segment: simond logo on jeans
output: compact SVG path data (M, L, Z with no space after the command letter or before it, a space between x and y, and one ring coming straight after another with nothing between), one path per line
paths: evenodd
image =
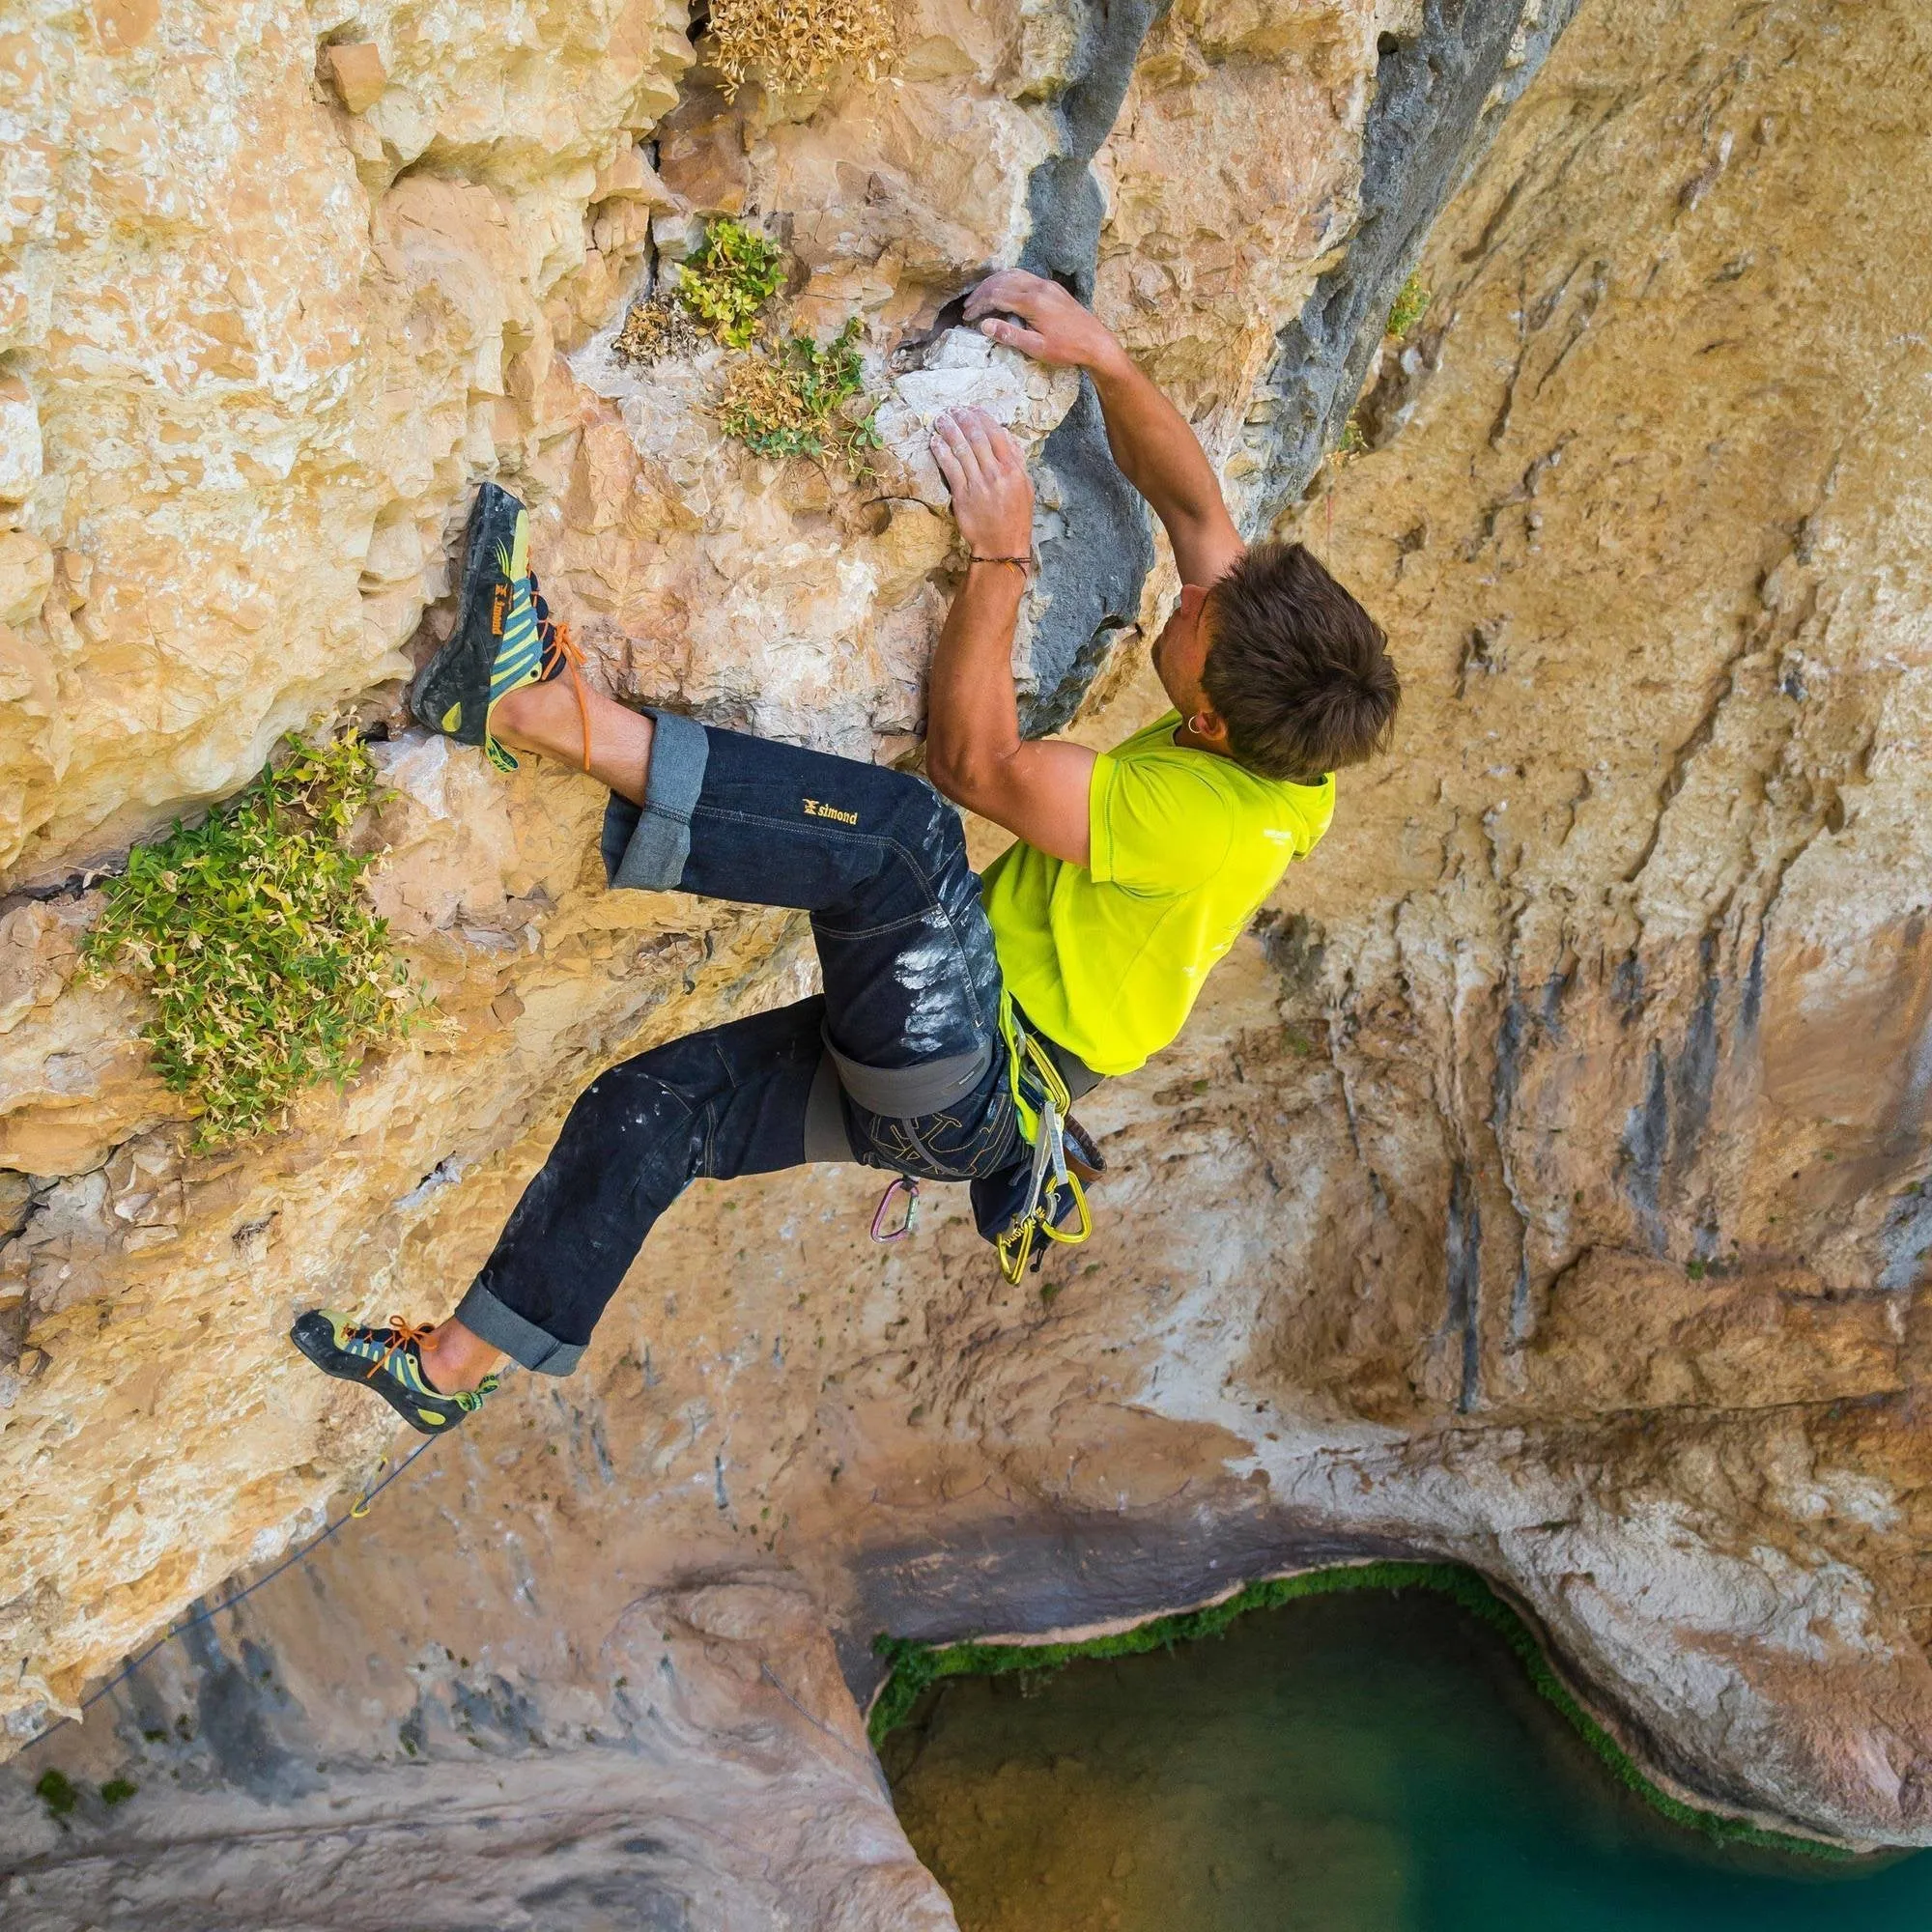
M803 802L806 815L828 819L855 827L859 821L859 814L855 811L846 811L807 796Z

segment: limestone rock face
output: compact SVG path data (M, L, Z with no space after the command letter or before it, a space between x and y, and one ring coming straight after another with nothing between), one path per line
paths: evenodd
M85 561L85 588L43 603L3 644L24 715L1 742L0 863L47 878L249 777L275 739L404 668L400 650L441 577L442 526L453 498L521 431L507 375L518 355L548 355L547 299L586 256L584 213L601 166L671 105L690 52L681 7L633 0L471 22L432 10L105 0L100 7L41 5L9 37L0 89L11 199L0 261L0 347L8 383L0 484L28 537Z
M682 15L572 0L539 13L269 11L121 0L0 40L7 227L0 315L0 823L17 890L0 915L0 1703L17 1744L227 1577L287 1549L392 1445L379 1406L305 1371L281 1339L301 1307L438 1315L457 1298L578 1089L616 1057L810 987L809 936L782 917L601 888L595 792L553 768L509 777L406 724L397 680L450 622L449 554L474 478L496 473L530 499L545 587L613 693L865 757L909 753L956 553L917 433L942 398L1009 411L1033 451L1041 567L1019 653L1033 718L1108 743L1156 709L1141 648L1176 589L1171 564L1110 463L1092 396L935 327L980 271L1018 259L1078 286L1190 412L1249 526L1305 537L1387 624L1409 694L1396 755L1343 781L1335 829L1218 971L1182 1042L1082 1109L1110 1155L1096 1241L1008 1291L956 1201L890 1252L867 1244L867 1178L834 1168L689 1194L658 1233L573 1381L524 1377L305 1567L145 1666L84 1724L24 1756L142 1785L86 1845L220 1835L262 1763L326 1767L269 1794L323 1869L330 1791L376 1819L411 1748L469 1719L513 1795L625 1789L605 1732L629 1720L584 1658L705 1622L670 1586L715 1576L810 1597L863 1693L872 1634L1037 1633L1192 1603L1270 1570L1405 1551L1475 1562L1524 1604L1584 1692L1650 1764L1708 1802L1861 1842L1932 1843L1923 1405L1925 859L1918 743L1928 648L1923 209L1925 25L1911 10L1548 3L911 7L895 77L725 102L692 58ZM253 774L278 732L335 713L372 729L391 793L355 835L386 850L370 885L446 1018L252 1146L192 1158L179 1103L146 1068L136 989L75 973L94 865ZM722 349L627 367L611 349L626 307L724 212L761 222L788 250L792 322L823 338L856 315L888 444L871 475L754 460L718 434ZM918 1923L929 1901L854 1773L825 1870L888 1872L873 1919L800 1905L799 1924ZM743 1688L675 1720L688 1767L771 1708L763 1676L707 1659ZM629 1854L613 1831L554 1866L584 1924ZM791 1729L758 1777L832 1778L845 1752ZM195 1873L159 1860L151 1920L199 1922ZM1435 300L1405 343L1379 327L1416 257ZM50 1876L68 1856L19 1799L8 1848ZM1361 454L1309 476L1352 408ZM848 1711L783 1681L854 1749ZM446 1838L470 1829L434 1756Z
M1418 1397L1450 1418L1454 1450L1402 1449L1397 1484L1465 1522L1575 1657L1686 1767L1843 1830L1926 1841L1932 1710L1922 1530L1926 1127L1918 1095L1926 860L1916 752L1926 693L1928 512L1919 458L1899 440L1852 428L1880 398L1918 393L1932 364L1907 315L1924 296L1890 198L1924 158L1914 108L1861 125L1898 34L1923 53L1925 24L1903 15L1736 15L1720 7L1660 32L1631 9L1584 10L1424 255L1435 303L1408 344L1388 347L1357 417L1370 449L1283 525L1324 548L1405 643L1409 746L1311 869L1278 945L1328 991L1321 1030L1343 1110L1304 1150L1356 1287L1339 1305L1312 1290L1268 1347L1360 1415L1409 1432ZM1293 1477L1364 1523L1382 1507L1335 1469ZM1790 63L1832 45L1832 89L1800 85Z
M71 1860L72 1827L55 1825L38 1804L14 1805L6 1827L9 1845L38 1868L0 1887L17 1932L62 1932L80 1924L139 1924L156 1932L209 1932L210 1927L311 1924L386 1932L397 1925L524 1929L693 1924L728 1932L811 1927L827 1932L955 1932L951 1907L907 1844L824 1629L801 1588L765 1581L727 1581L649 1593L628 1605L577 1673L535 1700L502 1680L470 1687L453 1656L423 1668L424 1699L402 1719L408 1753L359 1756L356 1717L319 1702L331 1758L315 1765L316 1729L293 1720L294 1700L285 1690L271 1715L247 1708L250 1687L238 1678L234 1726L205 1735L241 1783L178 1789L89 1858ZM465 1695L455 1723L441 1723L438 1691L461 1682Z

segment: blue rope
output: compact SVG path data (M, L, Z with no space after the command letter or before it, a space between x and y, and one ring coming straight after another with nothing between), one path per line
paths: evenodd
M300 1548L290 1554L251 1584L176 1625L171 1624L164 1634L80 1704L81 1717L122 1684L167 1643L242 1603L284 1573L305 1561L349 1522L365 1516L371 1503L440 1437L428 1435L397 1467L362 1494L354 1506ZM20 1747L23 1753L77 1719L65 1716Z

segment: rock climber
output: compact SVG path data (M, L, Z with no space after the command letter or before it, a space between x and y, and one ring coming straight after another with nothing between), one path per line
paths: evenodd
M975 1218L1009 1272L1088 1226L1080 1177L1098 1157L1065 1114L1100 1078L1133 1071L1179 1034L1208 972L1330 823L1337 772L1386 749L1401 693L1380 628L1301 545L1242 542L1193 431L1095 316L1054 282L1008 270L979 284L964 313L987 336L1046 365L1083 370L1097 391L1115 462L1164 524L1183 588L1152 649L1152 667L1175 707L1108 753L1022 735L1010 653L1032 562L1034 495L1018 443L988 415L967 407L938 418L931 444L970 556L930 662L924 777L709 727L669 710L631 711L584 685L565 626L553 622L529 561L526 513L510 494L486 483L469 519L458 624L411 691L416 719L513 769L514 750L573 762L610 790L601 849L611 888L682 892L809 912L822 971L823 994L667 1042L605 1071L586 1088L454 1315L433 1327L397 1317L379 1328L320 1309L298 1319L291 1339L319 1369L375 1389L424 1435L457 1424L495 1389L505 1359L547 1375L569 1375L654 1223L689 1183L843 1159L890 1172L910 1196L921 1179L971 1181ZM956 804L1015 835L981 880L970 869Z

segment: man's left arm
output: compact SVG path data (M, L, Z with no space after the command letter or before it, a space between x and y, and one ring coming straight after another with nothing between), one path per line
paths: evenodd
M1002 826L1040 851L1084 867L1090 863L1089 794L1095 754L1087 748L1062 741L1022 739L1011 665L1012 639L1028 573L1010 562L976 561L952 605L929 671L926 745L926 774L942 795ZM1018 443L981 410L966 409L940 417L931 445L972 555L983 559L1029 557L1032 539L1033 491Z

